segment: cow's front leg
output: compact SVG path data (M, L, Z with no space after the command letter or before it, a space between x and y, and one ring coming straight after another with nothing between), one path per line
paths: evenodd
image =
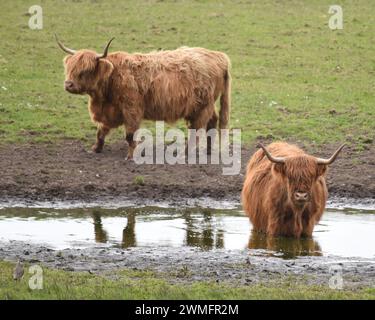
M100 153L102 152L105 141L105 138L108 133L109 133L110 129L110 128L103 126L98 126L97 131L96 139L96 143L92 146L92 150L96 153Z
M126 160L131 160L133 159L134 149L135 149L137 145L136 141L134 141L134 136L136 131L139 129L140 125L140 121L133 119L130 124L127 120L125 124L126 130L126 140L128 144L128 150Z
M139 129L141 122L143 118L143 109L139 106L141 106L141 98L139 94L133 92L133 94L128 93L128 105L124 106L122 110L123 114L123 120L125 127L126 136L126 140L128 144L128 151L127 155L126 160L132 160L133 156L134 150L137 144L134 140L133 141L135 132Z
M313 231L315 224L315 219L312 218L306 215L307 216L303 216L302 226L303 224L302 237L304 237L311 238L312 236Z
M133 158L134 150L137 144L136 143L133 139L134 139L134 132L127 132L126 135L126 140L128 144L128 151L127 155L126 160L133 160Z

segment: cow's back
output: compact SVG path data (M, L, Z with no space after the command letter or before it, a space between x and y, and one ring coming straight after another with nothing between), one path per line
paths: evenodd
M223 53L202 48L193 48L184 47L174 50L160 51L144 54L139 54L125 55L125 64L136 82L139 89L139 94L143 97L144 105L144 115L146 119L159 120L164 120L168 122L173 122L181 118L186 118L200 107L204 107L209 104L213 104L220 94L224 89L225 74L229 72L230 64L229 58Z

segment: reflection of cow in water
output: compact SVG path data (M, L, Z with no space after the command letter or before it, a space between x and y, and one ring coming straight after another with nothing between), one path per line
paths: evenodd
M197 226L197 220L193 218L190 212L186 211L183 216L185 220L186 226L186 245L188 246L199 247L207 250L217 248L224 248L224 234L223 230L219 229L215 234L212 224L212 213L208 210L203 210L203 222Z
M277 253L282 253L282 257L287 259L294 258L298 256L321 256L322 254L320 245L316 241L311 238L307 238L299 239L287 237L274 237L268 236L263 233L259 232L253 230L250 236L248 246L249 249L263 249L273 251L270 255Z
M248 243L248 249L262 249L272 251L270 255L282 253L282 257L287 259L305 255L316 256L322 255L320 246L316 241L311 238L305 238L301 239L282 237L271 237L259 232L252 230ZM185 221L186 231L184 245L201 248L205 250L224 248L224 231L215 227L213 223L212 214L209 210L202 210L203 219L197 219L191 211L185 210L182 216ZM122 233L121 248L128 248L137 246L135 227L137 210L129 210L127 213L127 223ZM95 210L92 214L94 222L95 241L99 243L104 243L108 242L108 233L104 230L100 213Z
M127 224L125 228L123 229L122 242L122 248L136 247L136 239L135 228L136 216L134 212L132 212L127 215Z
M203 222L201 222L192 216L191 212L186 211L183 215L186 226L186 230L185 245L202 248L207 250L217 248L224 248L224 232L220 229L215 232L212 223L212 216L211 212L207 210L203 212ZM127 224L123 230L121 246L123 248L135 247L137 245L135 229L136 221L136 211L131 211L127 213ZM108 242L108 235L103 226L100 212L94 211L92 214L94 227L95 241L99 243L104 243Z
M108 240L108 235L106 231L105 231L103 227L100 213L96 211L93 211L92 215L93 219L94 227L95 241L99 243L106 243Z
M134 247L136 246L135 223L135 214L136 213L132 212L127 215L127 224L123 231L121 247L123 248ZM99 243L106 243L108 240L108 233L104 230L100 213L95 210L92 214L94 226L95 241Z

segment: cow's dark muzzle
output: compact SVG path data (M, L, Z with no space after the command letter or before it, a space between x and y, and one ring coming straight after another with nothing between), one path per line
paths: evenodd
M64 84L64 89L69 92L72 93L77 93L77 91L75 87L73 82L71 81L65 81Z

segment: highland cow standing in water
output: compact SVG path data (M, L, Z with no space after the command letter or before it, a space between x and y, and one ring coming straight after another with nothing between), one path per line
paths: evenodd
M272 236L311 237L315 225L320 219L324 210L328 195L325 176L328 165L332 164L344 146L339 147L329 159L316 158L305 153L296 146L281 142L270 144L267 148L260 144L262 150L258 150L252 157L248 163L246 176L242 192L242 199L243 207L252 222L254 230L262 232Z
M84 49L76 51L66 47L55 37L61 49L69 54L64 58L65 74L65 90L74 94L89 94L89 111L92 119L97 125L97 139L92 151L101 152L104 145L105 137L111 129L125 124L126 132L126 140L129 144L128 159L132 158L135 145L133 138L134 132L139 129L142 119L155 120L163 120L169 123L173 123L180 119L184 119L188 122L191 129L215 129L219 118L220 128L226 128L229 120L230 102L230 62L228 57L223 53L200 48L190 48L184 47L171 51L161 51L144 54L131 54L124 52L107 53L112 39L107 45L102 55L93 51ZM219 96L221 105L219 117L215 110L215 102ZM209 151L211 139L207 140Z

